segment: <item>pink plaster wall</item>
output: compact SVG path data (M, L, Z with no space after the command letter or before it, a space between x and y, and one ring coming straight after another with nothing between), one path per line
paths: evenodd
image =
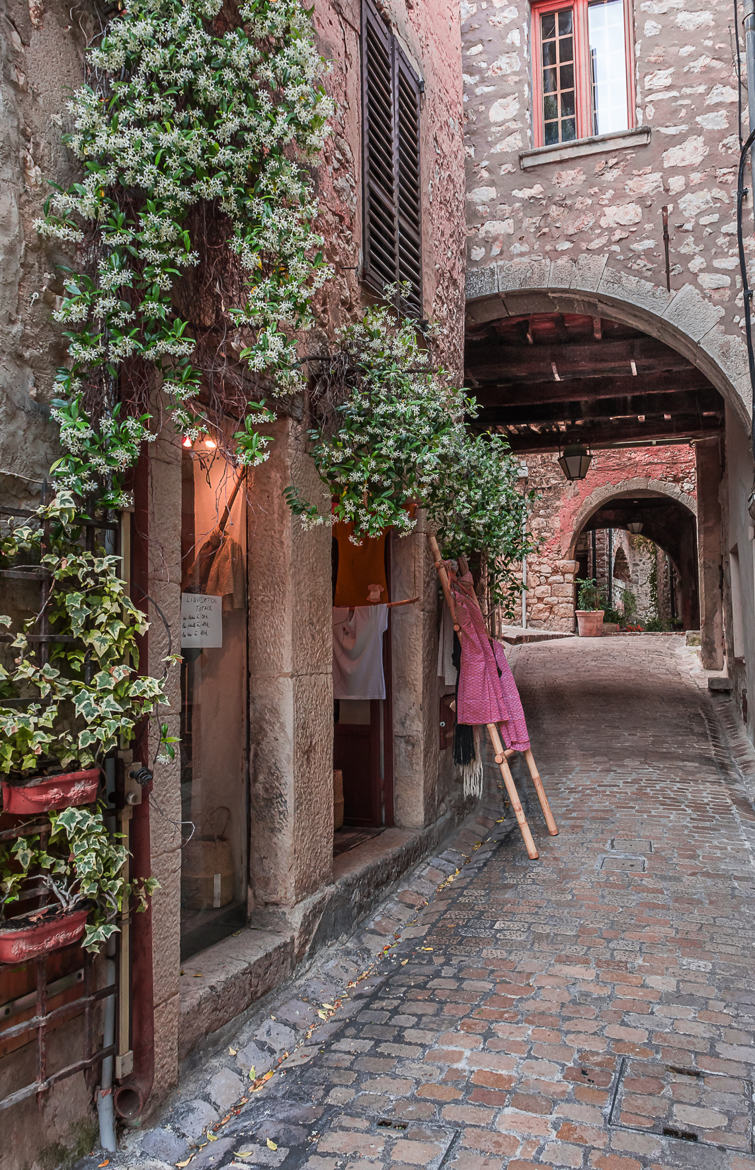
M580 530L597 504L613 493L663 490L664 485L674 495L680 493L696 499L695 453L691 445L676 445L597 451L585 480L570 482L565 479L554 454L527 455L528 487L537 493L529 519L529 529L539 544L537 550L528 557L527 572L528 576L527 607L529 625L570 632L574 622L574 581L577 563L572 559L573 548ZM516 609L515 620L521 621L521 601Z

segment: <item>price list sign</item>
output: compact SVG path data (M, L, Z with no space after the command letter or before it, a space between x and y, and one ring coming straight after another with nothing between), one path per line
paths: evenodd
M181 603L181 648L222 648L222 597L183 592Z

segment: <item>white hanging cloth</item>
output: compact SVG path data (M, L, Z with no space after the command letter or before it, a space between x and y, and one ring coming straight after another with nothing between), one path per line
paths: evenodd
M383 663L383 637L388 625L388 606L384 604L366 606L333 608L333 682L335 699L386 699L386 690Z

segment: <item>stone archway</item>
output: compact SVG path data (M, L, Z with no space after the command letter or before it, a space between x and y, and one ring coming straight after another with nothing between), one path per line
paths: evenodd
M639 329L676 350L700 370L734 411L749 434L751 391L746 350L741 334L728 333L721 325L726 310L706 299L692 284L671 291L610 266L608 256L581 255L578 259L553 261L528 259L508 260L469 272L467 280L467 319L472 324L531 313L584 313L609 318Z
M676 570L678 587L673 589L671 613L680 618L684 629L698 628L700 616L696 519L697 507L695 498L674 484L645 477L634 477L598 487L585 499L576 515L566 555L575 560L579 560L578 541L589 530L612 530L629 529L629 520L641 520L642 534L669 558ZM593 563L593 571L587 575L599 575ZM630 547L635 538L628 536ZM609 551L612 542L609 535ZM606 575L610 571L604 566Z
M725 307L706 297L690 283L672 291L614 267L614 256L581 254L575 259L550 260L527 258L507 259L469 272L467 280L467 327L474 331L500 320L543 314L579 314L612 321L641 332L679 354L716 390L728 409L725 422L726 466L722 457L721 434L703 434L696 448L698 497L699 569L702 651L703 664L710 670L724 666L724 605L731 628L730 600L723 554L724 547L748 542L751 524L746 505L754 471L749 443L751 389L746 348L739 324ZM752 650L746 660L755 661ZM746 666L749 679L753 665Z
M562 551L564 556L573 559L575 549L578 538L591 517L610 501L619 498L666 497L689 511L693 517L697 517L697 506L695 498L673 484L644 477L636 477L613 484L606 484L595 490L583 503L574 520L574 527L568 547Z

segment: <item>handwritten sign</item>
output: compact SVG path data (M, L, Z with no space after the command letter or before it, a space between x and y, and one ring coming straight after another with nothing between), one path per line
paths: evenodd
M181 647L186 648L222 648L222 597L190 593L183 593L181 604Z

